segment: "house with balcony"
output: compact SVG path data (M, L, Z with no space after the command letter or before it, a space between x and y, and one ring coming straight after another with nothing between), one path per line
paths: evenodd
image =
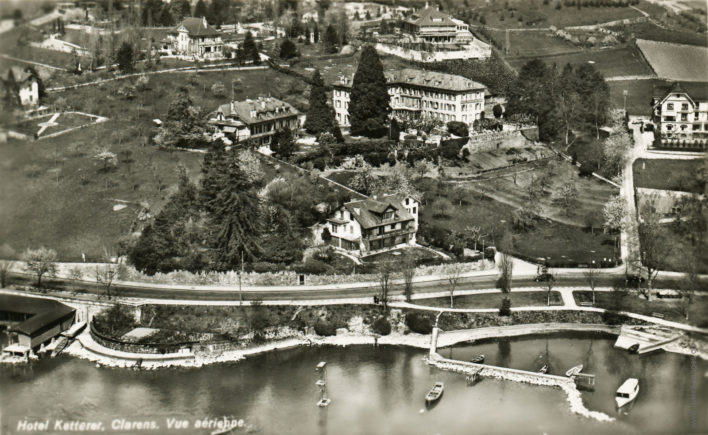
M669 86L655 86L652 101L652 120L656 127L655 135L657 139L656 143L663 148L682 149L708 149L708 83L694 82L686 82L684 83L675 83Z
M163 42L162 50L171 54L181 56L191 56L203 59L219 59L223 57L223 43L221 33L217 30L208 24L205 18L189 17L185 19L168 33L167 38Z
M399 120L427 118L439 120L443 122L460 121L469 125L471 130L474 121L482 118L487 90L485 86L462 76L410 68L384 72L390 97L391 115ZM353 76L347 77L341 76L339 82L333 84L333 106L336 118L340 126L347 127L350 123L348 110Z
M415 244L418 225L419 201L412 197L407 195L398 194L357 200L346 203L337 209L326 222L322 229L326 228L331 236L330 245L349 251L355 255L364 256L378 251L413 245Z
M412 14L400 22L400 27L403 33L409 35L413 41L435 44L466 43L470 41L474 38L467 24L444 13L435 8L429 7L426 3L426 7Z
M209 116L208 124L214 128L215 132L220 132L235 143L249 140L255 145L269 145L275 132L286 128L293 130L300 128L301 120L301 113L290 104L272 97L260 97L256 99L247 99L243 101L234 101L221 105L213 112Z

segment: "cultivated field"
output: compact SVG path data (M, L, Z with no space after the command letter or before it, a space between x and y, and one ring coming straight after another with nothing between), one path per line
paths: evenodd
M522 57L547 56L580 51L580 48L563 39L557 37L547 31L514 31L509 33L509 38L508 57ZM490 35L499 43L506 48L506 36L504 31L490 31Z
M658 79L650 80L631 80L611 81L607 82L610 89L610 99L611 105L617 108L621 108L625 107L625 102L624 91L627 91L626 102L626 110L631 115L635 115L650 116L652 112L651 101L653 94L653 86L666 86L669 82Z
M662 42L642 40L637 40L637 45L659 78L682 81L697 81L701 82L708 80L708 48Z
M624 47L588 50L579 52L549 56L539 57L545 62L550 65L556 63L560 68L568 63L575 65L588 62L592 62L597 69L606 77L618 76L641 75L651 75L652 71L648 64L644 61L641 54L635 46L627 46ZM518 70L533 57L519 57L507 59L512 66Z

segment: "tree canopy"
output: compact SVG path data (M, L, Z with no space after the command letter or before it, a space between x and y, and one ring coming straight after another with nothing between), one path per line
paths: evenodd
M370 46L365 46L362 52L357 70L354 76L350 99L349 112L352 135L363 135L369 137L380 137L386 134L389 120L390 107L388 91L382 65L375 49Z

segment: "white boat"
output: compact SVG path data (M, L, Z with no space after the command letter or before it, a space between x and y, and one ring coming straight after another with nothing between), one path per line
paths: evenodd
M582 371L583 367L583 365L582 364L573 367L566 372L566 376L571 377L576 375Z
M638 394L639 390L639 384L638 379L634 378L628 378L617 390L615 398L618 409L619 408L624 406L636 398Z
M425 397L426 403L431 403L439 400L442 395L444 391L444 384L441 382L436 382L431 390L427 393Z

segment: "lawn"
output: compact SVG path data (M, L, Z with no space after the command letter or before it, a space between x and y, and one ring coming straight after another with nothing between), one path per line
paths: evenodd
M654 312L663 314L665 319L681 322L686 321L681 311L679 299L659 299L654 297L652 301L648 301L643 297L638 295L630 294L617 295L612 292L595 292L596 307L615 310L628 311L651 316ZM706 326L708 319L708 299L703 296L696 296L689 310L689 323L700 326ZM573 294L576 303L592 301L592 291L575 291Z
M534 204L539 207L541 215L560 221L570 221L578 226L587 226L591 224L595 227L601 227L604 221L601 212L602 208L611 196L618 193L618 189L593 177L587 178L579 178L577 168L564 161L551 160L541 162L530 167L530 171L520 171L519 166L497 172L489 179L462 184L478 191L481 190L491 197L515 204L519 207L525 207L529 205L527 187L536 182L546 174L552 177L551 186L545 191L556 192L564 184L571 183L576 186L578 193L576 205L566 211L554 201L554 195L550 194L538 199Z
M708 235L704 234L703 240L697 240L695 246L687 234L677 233L675 225L670 223L662 225L658 236L659 244L663 250L659 263L660 270L682 272L687 272L690 270L689 257L695 255L699 257L695 262L699 273L708 273ZM640 247L644 242L640 236Z
M649 117L652 113L651 101L653 96L653 86L665 86L669 82L659 79L652 80L631 80L611 81L607 82L610 89L610 98L611 106L621 108L625 108L625 100L624 91L627 91L626 102L626 110L631 115L637 115Z
M577 53L562 54L542 57L542 59L546 64L550 65L554 63L561 67L568 63L575 65L588 62L593 62L595 67L606 77L636 75L652 75L653 71L646 62L639 51L634 45L629 46L600 49L587 50ZM534 57L516 57L507 59L512 66L517 70Z
M149 137L156 131L151 119L164 117L172 97L172 90L186 85L194 102L205 110L213 110L227 99L212 96L210 86L217 81L228 83L233 79L241 79L241 84L235 91L237 99L262 95L282 96L294 104L304 104L305 85L296 79L269 70L236 72L210 72L197 75L176 73L150 76L150 90L138 92L134 100L126 100L116 96L116 90L130 81L124 80L49 95L53 98L62 97L73 109L108 117L110 121L46 140L35 142L12 141L0 147L0 167L5 179L0 187L0 245L7 244L18 253L28 247L46 246L55 249L62 260L76 261L85 253L88 260L100 260L105 249L112 250L120 239L139 228L138 216L145 203L153 216L161 209L177 181L177 165L183 164L195 181L200 173L202 153L164 151L149 145ZM107 148L118 155L119 163L116 169L104 173L101 163L94 158L100 148ZM127 207L114 212L113 205L121 205L116 200L126 201Z
M511 307L540 306L547 306L547 291L512 292L510 293L485 293L454 296L454 308L459 308L470 309L477 308L481 309L490 308L500 308L503 298L508 297L511 301ZM447 295L446 297L428 298L415 300L415 304L434 307L450 307L450 299ZM551 306L557 306L562 305L562 299L560 293L556 291L551 291Z
M634 183L635 187L642 188L683 191L701 194L705 192L706 186L705 175L699 178L699 171L705 172L707 163L705 159L682 160L656 159L638 159L633 163Z

